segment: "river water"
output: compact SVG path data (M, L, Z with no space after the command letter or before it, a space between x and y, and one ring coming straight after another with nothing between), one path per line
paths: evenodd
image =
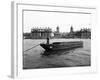
M24 48L23 53L23 69L29 69L44 68L51 68L66 67L70 67L85 66L90 66L91 64L91 39L52 39L51 38L50 43L55 42L61 42L65 41L63 42L74 41L83 41L83 48L79 48L67 51L66 50L62 51L58 51L54 52L52 52L56 54L45 56L46 55L41 55L43 54L45 50L40 46L40 45L37 44L41 43L46 43L46 40L44 39L24 39L24 43L23 48ZM33 48L27 51L24 51L32 47L35 46L36 46L36 47ZM39 45L37 47L36 45Z

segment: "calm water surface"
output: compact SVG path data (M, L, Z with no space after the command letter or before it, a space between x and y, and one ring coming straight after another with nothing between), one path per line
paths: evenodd
M60 42L65 41L63 42L74 41L82 41L84 42L84 46L83 48L79 48L68 51L67 50L61 51L57 51L52 53L57 53L52 55L47 56L41 55L43 54L45 50L40 46L38 44L41 43L46 43L46 40L44 39L24 39L23 51L24 51L34 46L36 46L32 49L28 51L24 52L23 53L24 57L23 55L23 68L25 69L29 69L44 68L50 68L65 67L69 67L84 66L90 66L91 64L91 39L52 39L51 38L50 43L55 42ZM37 46L36 45L37 45L39 46Z

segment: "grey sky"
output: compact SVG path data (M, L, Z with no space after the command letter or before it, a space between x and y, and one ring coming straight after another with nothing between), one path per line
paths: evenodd
M69 32L71 25L72 25L75 31L78 30L80 30L82 28L91 28L91 15L89 14L82 14L68 13L63 13L49 12L43 12L29 11L25 11L24 14L24 32L30 32L32 28L37 28L35 27L41 28L45 28L47 27L52 28L53 31L55 31L57 26L59 26L60 30L60 32Z

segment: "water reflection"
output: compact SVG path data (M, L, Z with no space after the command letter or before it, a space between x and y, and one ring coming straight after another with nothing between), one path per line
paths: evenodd
M48 56L55 55L59 55L57 56L67 54L73 51L74 50L76 49L66 49L68 50L64 49L66 50L62 50L50 51L44 51L40 54L43 56Z

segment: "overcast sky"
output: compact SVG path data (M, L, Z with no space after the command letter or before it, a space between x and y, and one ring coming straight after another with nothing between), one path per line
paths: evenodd
M55 31L57 26L59 26L60 30L60 32L69 32L70 30L71 25L73 26L74 30L74 31L79 30L82 28L91 28L91 15L89 14L83 14L69 13L64 13L50 12L44 12L30 11L24 11L24 32L30 32L32 28L36 28L36 27L40 28L44 28L48 27L52 29L52 31Z

